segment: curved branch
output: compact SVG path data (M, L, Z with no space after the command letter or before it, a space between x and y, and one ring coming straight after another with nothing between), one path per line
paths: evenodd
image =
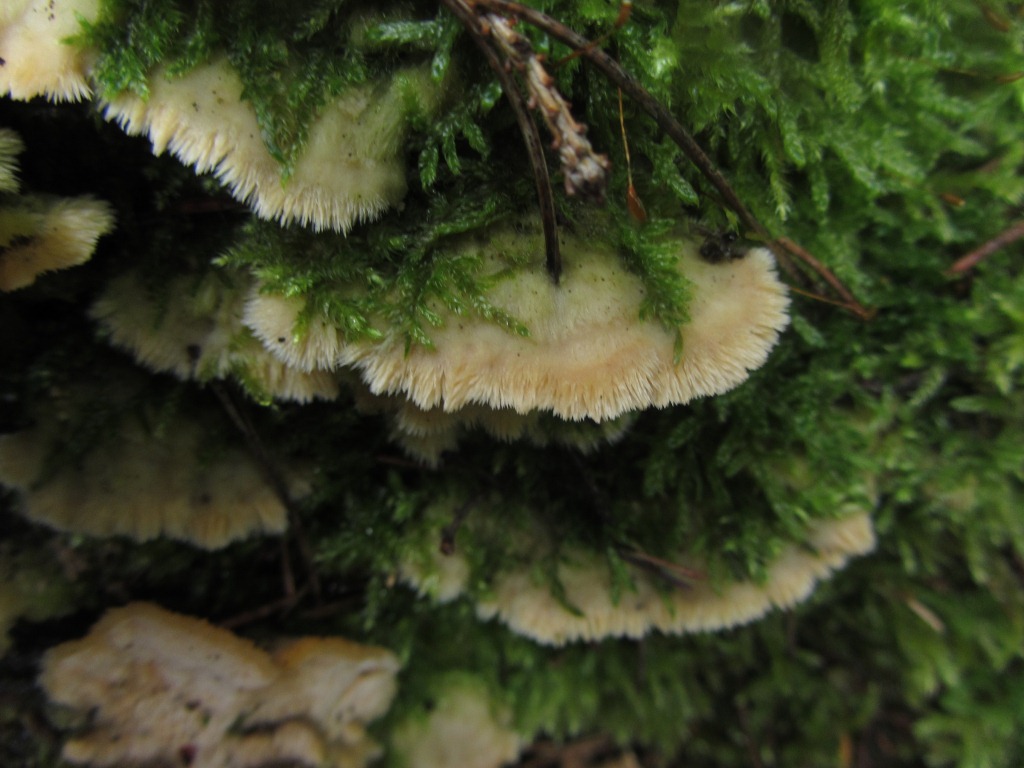
M535 181L545 240L546 268L555 284L559 283L562 267L553 194L541 139L525 102L510 73L488 41L488 37L478 18L464 0L441 0L445 7L466 27L474 41L484 54L491 68L496 74L512 109L525 142Z

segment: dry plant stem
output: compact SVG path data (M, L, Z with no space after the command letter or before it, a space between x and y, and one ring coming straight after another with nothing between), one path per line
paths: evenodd
M254 427L246 416L241 412L225 389L217 382L211 382L210 385L229 417L245 438L248 450L261 469L275 494L287 510L290 530L294 536L305 565L308 578L314 594L319 599L321 593L319 579L315 569L313 553L305 534L297 508L289 493L286 481L277 466L271 459Z
M593 763L594 758L615 749L615 745L608 736L600 734L582 737L574 741L562 744L550 740L538 741L530 747L529 754L523 761L518 764L518 768L582 768Z
M852 294L831 271L804 248L786 237L779 237L775 242L780 246L797 257L806 264L825 280L842 298L847 309L857 315L862 319L867 320L874 316L874 312L861 305Z
M701 581L706 577L703 573L695 569L688 568L664 559L653 556L638 550L618 548L619 555L628 562L652 572L669 582L672 586L683 589L689 589L696 582Z
M497 76L514 114L525 143L535 180L545 240L546 268L555 284L559 283L562 267L553 195L542 143L536 126L529 114L528 108L511 75L491 45L487 34L481 25L481 21L464 0L442 0L443 4L465 27Z
M497 14L485 14L483 19L492 37L515 70L523 74L530 97L527 106L538 109L553 138L552 148L558 151L563 175L566 194L570 196L578 195L600 205L604 202L607 185L607 175L610 165L607 156L596 153L585 135L586 126L573 119L570 106L554 86L554 81L542 64L543 57L536 54L528 40L513 29L512 22Z
M763 762L761 761L759 751L752 737L748 713L742 704L738 704L736 708L738 718L747 748L748 754L752 768L763 768Z
M473 5L504 14L517 16L578 51L590 61L615 85L636 102L677 145L719 193L728 207L733 210L744 224L761 238L772 251L782 268L791 275L799 274L786 253L782 237L777 242L745 206L726 179L716 168L697 142L674 117L668 109L656 99L611 56L568 27L540 11L509 0L472 0ZM868 319L872 316L833 275L804 249L785 238L786 242L800 250L793 253L801 258L810 257L809 265L830 283L844 299L849 310L863 319Z
M291 564L291 559L286 540L283 537L280 542L282 573L282 580L285 597L294 596L296 589L294 575Z
M944 274L951 277L957 276L965 273L989 256L1004 247L1024 237L1024 221L1018 221L998 235L962 257L946 270Z
M582 51L582 55L592 62L609 80L637 103L680 148L723 197L727 204L740 218L744 224L768 242L773 240L764 227L745 207L729 184L693 138L672 115L667 108L656 99L613 58L600 48L593 47L590 41L546 14L518 3L507 0L473 0L473 4L499 13L514 15L523 19L576 50Z

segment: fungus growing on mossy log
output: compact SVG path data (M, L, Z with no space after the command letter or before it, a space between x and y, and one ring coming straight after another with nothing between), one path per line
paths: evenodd
M112 344L133 354L138 362L152 370L172 373L180 379L205 381L235 376L260 400L275 399L303 402L338 397L338 384L332 373L321 371L303 371L290 367L270 354L242 323L243 308L250 289L250 277L213 269L199 274L182 274L158 286L149 286L138 272L124 273L108 283L89 313L105 328Z
M166 536L214 550L253 533L282 533L287 523L286 508L250 457L239 448L226 447L216 452L209 451L209 433L200 421L180 418L162 435L134 416L126 416L103 441L76 462L68 461L52 469L48 460L60 442L62 425L54 417L41 416L36 426L27 431L0 436L0 483L21 491L20 510L26 517L60 530L97 536L125 535L140 541ZM304 487L300 480L292 480L296 490Z
M744 580L716 583L697 577L680 586L661 577L658 569L632 568L628 585L617 584L604 549L558 540L546 531L543 515L526 515L527 524L510 525L511 509L499 513L500 525L480 514L470 518L459 528L461 539L454 553L442 554L435 543L460 505L449 498L428 508L419 524L413 527L397 568L399 577L424 595L443 603L470 593L480 619L497 618L515 632L543 644L556 645L614 637L640 638L652 631L681 635L724 629L755 621L774 609L788 609L809 598L817 583L845 566L848 561L873 550L876 536L868 513L851 502L842 507L839 518L811 521L804 537L785 546L768 562L763 581ZM669 560L651 560L670 569L674 562L687 574L701 574L704 560L681 552ZM472 551L477 547L497 547L498 553L482 560ZM477 595L473 586L487 583L487 588ZM501 502L493 499L483 503L500 509ZM495 566L495 558L506 562Z
M171 613L151 604L139 603L109 611L84 639L63 644L46 653L39 682L53 701L90 715L88 729L72 737L64 747L64 758L72 763L105 766L189 765L193 768L260 768L285 765L307 768L353 768L367 764L380 751L365 733L365 725L387 711L394 694L398 661L388 650L358 645L339 638L304 638L286 645L272 656L245 640L201 620Z
M114 212L107 203L86 196L71 198L18 194L18 156L25 146L14 131L0 130L0 291L8 292L32 285L40 274L81 264L90 259L101 236L110 232L114 225Z
M395 762L404 768L496 768L515 761L527 740L511 728L511 713L492 698L482 683L471 676L453 673L435 684L430 712L412 713L396 725L391 739Z
M444 325L430 331L434 348L409 348L401 334L387 332L383 341L363 340L342 345L337 363L355 368L374 394L401 394L421 408L456 411L474 403L518 412L549 411L562 419L604 421L632 411L683 403L733 389L763 364L787 322L788 297L777 277L772 255L764 249L752 250L745 258L720 265L702 261L693 242L679 252L678 269L692 284L688 323L671 330L656 321L641 319L644 288L640 278L628 271L611 248L565 236L566 267L559 285L553 283L544 268L540 242L534 237L519 248L536 240L536 257L527 264L511 264L500 250L468 241L463 248L482 250L482 275L495 279L487 300L529 328L528 338L509 332L493 323L434 306Z
M390 79L354 86L326 106L310 126L308 137L288 175L266 147L254 106L243 98L243 84L225 57L176 78L159 69L150 76L147 99L126 91L103 106L105 117L120 124L129 135L148 135L156 155L168 150L199 173L213 172L237 199L251 206L260 218L297 223L316 230L332 229L344 232L360 221L373 219L402 199L406 191L406 171L402 151L411 105L427 114L435 108L440 89L425 69L405 69L394 74Z
M606 421L630 412L682 403L733 389L764 363L788 321L788 297L768 250L753 249L744 258L714 265L701 259L695 242L680 239L675 268L691 285L687 322L671 328L645 313L646 290L642 278L628 270L619 255L596 234L562 237L566 268L559 284L553 283L544 267L542 241L534 226L492 229L484 236L465 236L434 258L475 259L480 263L474 275L493 314L512 318L529 332L525 336L468 309L455 310L440 300L428 300L430 346L410 345L406 333L375 316L373 338L346 339L343 333L315 315L300 326L303 298L255 292L246 309L245 322L277 358L307 370L352 367L374 394L402 396L422 410L459 411L473 404L520 413L547 411L562 419ZM345 295L359 297L360 286L337 286Z

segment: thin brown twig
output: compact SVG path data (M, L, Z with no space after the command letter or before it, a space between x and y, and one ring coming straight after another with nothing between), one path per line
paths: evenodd
M652 570L678 588L689 589L695 582L702 581L707 577L703 572L633 549L618 548L619 556L637 566Z
M865 308L829 269L804 248L787 237L782 236L775 240L779 245L805 263L827 282L843 299L847 309L865 320L871 319L875 314L873 310Z
M558 285L562 268L553 193L542 143L536 126L529 113L528 108L511 75L492 46L479 18L465 0L442 0L443 5L461 22L482 52L498 78L505 96L514 114L525 143L535 181L545 240L546 268L553 281Z
M1006 246L1024 237L1024 220L1015 223L993 238L974 249L959 259L944 272L945 276L953 277L961 275L973 268L984 259Z
M241 613L219 622L218 626L227 629L235 629L241 626L263 619L280 611L287 611L295 606L309 590L311 586L307 585L292 594L252 610Z
M749 716L744 705L737 703L736 708L738 719L745 740L748 753L752 768L763 768L763 763L752 734L749 720Z
M439 550L444 556L449 556L455 554L455 539L459 530L469 513L475 504L478 497L474 496L461 505L454 515L450 523L442 529Z

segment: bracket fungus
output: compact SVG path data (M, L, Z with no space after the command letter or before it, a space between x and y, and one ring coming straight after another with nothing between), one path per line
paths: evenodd
M198 619L174 614L150 604L140 603L109 611L83 640L68 642L46 653L39 682L53 701L90 716L88 730L71 738L64 747L64 758L72 763L105 766L189 765L193 768L267 768L284 765L312 768L354 768L365 765L380 752L365 733L365 725L387 711L396 688L397 659L389 651L337 639L306 638L287 644L272 656L250 642Z
M876 543L870 515L847 504L840 519L811 522L804 540L787 545L769 564L763 582L739 581L717 585L704 580L666 590L666 582L645 570L634 570L631 586L617 591L605 553L570 544L552 551L553 542L544 539L539 521L535 530L508 529L504 525L499 535L510 555L510 563L489 574L474 573L464 551L473 547L473 525L467 522L469 537L454 554L441 554L434 545L428 551L415 546L403 555L398 570L401 578L421 593L443 603L465 595L471 584L485 577L491 584L476 600L476 614L482 619L497 618L515 632L543 644L556 645L614 637L640 638L654 630L669 634L705 632L729 628L754 621L774 609L789 609L808 598L816 585L855 557L870 552ZM446 513L444 503L428 511L423 527L413 532L412 537L436 537ZM538 579L534 564L547 555L557 558L549 579ZM701 565L683 554L677 559L698 571Z
M851 558L871 551L876 543L869 515L863 513L832 521L818 521L811 526L806 542L789 545L770 563L764 583L740 582L716 588L703 582L682 590L674 590L666 599L653 579L645 575L635 578L635 591L626 591L616 603L607 564L598 557L582 551L567 556L559 565L558 577L564 589L565 600L580 613L571 612L545 585L536 585L526 572L511 573L498 579L492 597L478 603L477 612L483 619L496 616L514 631L546 644L559 645L580 640L595 640L610 636L639 638L654 629L671 635L725 629L754 621L774 609L788 609L809 598L817 582L829 577L833 571L841 569Z
M384 340L361 340L341 345L336 364L354 367L375 394L401 394L420 408L456 411L474 403L518 412L549 411L562 419L604 421L634 410L687 403L694 398L722 393L738 385L766 360L787 320L788 298L769 251L755 248L740 260L714 265L701 260L693 243L686 244L679 253L677 269L692 283L688 322L677 329L681 337L681 359L676 363L677 334L654 321L640 319L644 290L640 278L626 270L617 254L607 246L565 235L563 252L567 263L560 285L553 284L539 257L543 249L539 236L500 232L484 245L468 239L461 248L482 253L482 274L493 280L487 300L529 328L529 337L512 334L494 323L454 312L443 306L431 307L444 323L431 331L433 348L408 348L402 333L384 331ZM531 254L526 264L507 258L507 244L517 252Z
M251 206L260 218L296 223L317 230L332 229L344 232L358 222L376 218L382 211L400 201L406 192L406 171L401 151L411 102L428 114L439 99L439 89L426 70L408 69L396 73L389 79L353 86L326 106L310 127L308 138L287 178L265 144L254 106L243 98L243 83L223 56L176 78L161 70L151 75L147 99L126 91L103 105L104 114L131 135L148 135L156 155L168 150L199 173L213 172L237 199Z
M90 96L89 69L93 52L85 48L67 43L67 39L81 32L80 19L96 20L101 0L6 0L0 7L0 93L23 101L42 95L53 101L77 101Z
M65 462L54 471L47 462L58 441L62 427L55 418L41 419L33 429L0 437L0 483L21 491L21 512L27 517L60 530L97 536L125 535L140 541L162 536L184 540L212 550L253 533L280 533L286 526L288 512L250 457L239 448L226 448L211 455L207 449L207 435L201 422L179 419L162 435L135 418L127 415L108 437L76 462ZM293 493L303 490L303 481L293 478Z
M133 354L138 362L153 370L172 373L180 379L207 380L235 375L260 396L300 402L338 397L338 383L332 374L322 371L301 371L282 363L267 352L242 323L243 308L249 292L250 279L232 273L212 270L200 275L181 275L157 287L148 285L134 272L122 275L109 282L89 313L106 329L112 344Z
M398 764L406 768L495 768L516 761L527 740L511 728L509 711L495 702L483 684L467 675L451 674L438 685L433 707L428 714L411 715L396 725L392 737L392 749Z

